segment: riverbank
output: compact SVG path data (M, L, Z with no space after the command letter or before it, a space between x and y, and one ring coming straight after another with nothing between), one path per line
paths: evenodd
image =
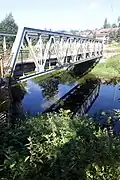
M114 78L120 78L120 55L116 55L116 56L111 57L106 60L105 62L99 63L97 64L91 72L92 74L99 78L104 78L102 79L107 78L109 79Z
M60 70L53 73L36 78L35 81L38 82L43 81L43 80L54 76L59 77L61 77L63 81L67 81L67 79L71 80L72 82L73 80L78 82L79 83L84 83L87 81L85 80L100 78L98 79L105 80L110 80L108 81L115 79L119 80L120 76L120 54L117 54L117 55L110 57L105 60L105 62L98 63L92 70L83 76L82 75L78 76L80 75L75 76L74 72L72 71L67 72L63 70ZM68 76L65 75L68 74Z

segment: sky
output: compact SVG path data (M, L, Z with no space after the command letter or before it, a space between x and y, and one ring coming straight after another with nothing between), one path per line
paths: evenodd
M6 0L0 0L0 21L4 19L6 15L12 12L13 15L15 20L19 27L25 27L23 26L34 28L58 30L71 30L71 29L75 30L93 29L102 27L105 19L105 17L107 17L110 23L117 23L117 17L120 16L120 0L58 0Z

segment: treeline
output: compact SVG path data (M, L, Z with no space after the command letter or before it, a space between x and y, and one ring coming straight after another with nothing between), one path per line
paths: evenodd
M104 23L103 28L107 28L114 27L112 28L119 27L120 27L120 15L117 19L117 23L110 24L107 18L106 17Z
M107 28L119 28L114 30L114 29L111 31L111 29L108 33L108 35L107 35L109 40L108 41L109 43L113 42L111 41L120 42L120 28L119 30L120 26L120 15L117 19L117 23L110 24L108 21L108 20L106 17L103 25L103 28L107 29Z

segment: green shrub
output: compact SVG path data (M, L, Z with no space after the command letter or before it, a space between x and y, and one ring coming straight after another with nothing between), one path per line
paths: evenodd
M0 167L0 180L40 180L82 180L87 179L85 180L96 179L115 180L120 179L120 141L119 137L109 136L108 130L101 130L99 124L86 116L87 117L82 117L76 116L72 119L70 111L60 111L59 115L57 113L40 116L28 119L26 122L21 123L20 127L15 126L15 129L5 128L7 126L1 127L0 137L1 141L0 162L1 166Z

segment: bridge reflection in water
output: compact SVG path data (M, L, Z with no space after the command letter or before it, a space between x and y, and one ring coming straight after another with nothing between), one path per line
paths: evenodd
M19 86L12 87L11 92L12 90L13 101L10 107L11 114L13 119L23 118L25 113L27 112L28 114L33 116L38 114L39 113L43 113L55 111L57 112L61 108L65 109L69 109L74 114L78 113L80 115L84 115L88 110L97 97L99 93L99 86L100 86L97 80L95 81L88 81L83 85L80 86L79 84L73 82L73 79L69 77L66 77L66 81L64 82L63 83L64 79L62 76L61 78L57 77L53 77L43 81L38 82L36 81L28 81L25 85L25 89ZM8 104L6 101L6 106L4 106L4 108L0 109L1 113L2 114L6 114L8 111ZM4 92L2 97L6 96ZM65 82L68 81L70 82ZM25 91L26 88L26 93Z
M89 109L92 105L98 96L99 95L100 85L97 81L92 81L94 82L88 83L88 82L85 84L81 86L78 84L66 94L62 97L58 101L45 111L46 112L57 111L61 108L65 109L66 110L68 109L74 114L72 115L77 114L81 116L82 116L86 113L87 113Z

